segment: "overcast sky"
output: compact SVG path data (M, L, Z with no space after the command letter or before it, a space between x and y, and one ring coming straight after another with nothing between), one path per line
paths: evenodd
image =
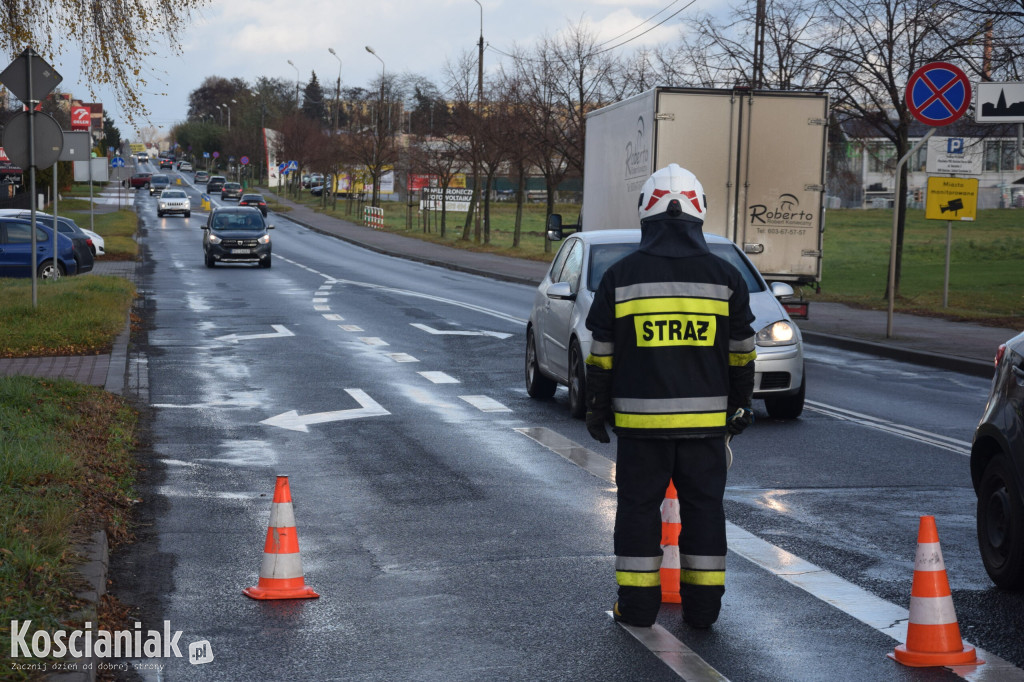
M165 130L186 118L189 94L209 76L238 77L251 83L261 75L306 83L315 69L319 82L332 88L338 76L339 61L327 51L332 47L341 60L342 87L370 85L380 74L382 63L364 49L369 44L384 62L387 73L418 73L441 85L444 63L466 50L476 55L481 23L481 9L475 0L379 0L368 2L317 0L247 0L240 2L215 1L195 17L191 28L178 37L183 52L176 56L167 49L164 56L151 61L146 74L149 84L142 98L150 111L149 123ZM629 0L481 0L486 69L492 68L502 57L489 47L508 52L514 44L528 46L543 35L552 35L581 20L589 24L598 40L613 45L634 37L682 9L676 16L611 53L622 56L636 47L677 41L685 21L699 12L723 7L725 0ZM65 79L61 87L80 99L91 99L79 78L75 61L65 54L56 66ZM132 136L134 131L111 93L102 91L96 94L125 136Z

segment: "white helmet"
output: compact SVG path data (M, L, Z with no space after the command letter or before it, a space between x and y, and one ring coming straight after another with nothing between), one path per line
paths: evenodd
M694 174L672 162L666 167L658 170L646 181L641 191L639 201L639 216L641 220L664 213L675 218L686 216L704 222L706 213L706 198L702 185Z

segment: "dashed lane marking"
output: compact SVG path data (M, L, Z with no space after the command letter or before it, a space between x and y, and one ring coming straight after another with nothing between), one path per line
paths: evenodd
M417 373L425 378L435 384L455 384L460 383L458 380L443 372L437 371L423 371Z
M362 328L356 325L338 325L341 330L348 332L360 332L364 331Z
M419 362L419 360L413 356L405 353L390 353L386 355L391 359L396 362L402 363L415 362Z
M487 396L481 395L467 395L458 397L483 412L512 412L512 410L499 402Z
M332 313L322 314L324 318L330 321L343 321L344 319L340 314Z
M366 344L370 346L388 346L389 344L384 340L377 337L359 337L359 340Z

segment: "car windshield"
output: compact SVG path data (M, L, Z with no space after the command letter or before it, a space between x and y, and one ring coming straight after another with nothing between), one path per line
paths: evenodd
M262 232L264 228L259 212L254 210L250 213L248 208L246 213L225 213L214 216L212 226L214 231L219 231L230 230Z
M587 283L588 288L592 291L596 291L604 274L611 265L638 248L639 243L628 243L595 244L591 248L590 262ZM760 277L734 245L722 243L709 243L709 248L712 253L734 266L741 274L750 293L764 291L764 286Z
M151 178L151 182L155 184L164 183L169 183L169 178L165 175L153 175Z
M170 190L163 193L163 198L168 199L175 199L186 198L186 195L184 191L176 190Z

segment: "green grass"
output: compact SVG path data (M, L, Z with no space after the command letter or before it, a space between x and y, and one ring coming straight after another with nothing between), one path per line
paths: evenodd
M79 608L73 593L81 588L73 569L78 560L72 548L96 528L105 528L115 544L128 538L127 516L133 501L134 464L131 453L134 446L137 417L123 399L95 388L69 382L20 377L0 377L0 578L0 650L10 652L10 621L32 619L32 630L62 627L68 614ZM3 679L30 679L30 675L5 668Z
M127 208L114 211L96 212L90 217L88 202L72 201L64 201L59 206L60 213L75 221L78 225L87 229L92 229L104 238L105 246L105 255L98 258L109 261L120 260L136 260L138 253L138 244L133 237L137 233L138 217L134 211ZM68 204L82 204L82 210L76 210ZM90 227L91 221L94 227Z
M0 279L0 356L17 357L47 355L78 355L108 352L116 335L123 330L134 294L134 285L121 277L87 275L79 277L65 277L53 282L40 282L37 289L38 308L32 309L31 284L28 279Z

